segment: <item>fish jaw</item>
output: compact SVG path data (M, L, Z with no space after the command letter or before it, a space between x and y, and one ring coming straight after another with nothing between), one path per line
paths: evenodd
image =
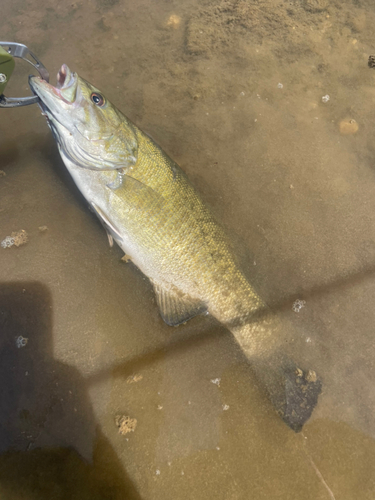
M57 77L58 84L54 86L39 77L33 76L29 76L29 85L34 94L38 96L40 100L39 105L42 111L51 122L56 121L71 133L74 131L74 122L68 117L72 117L72 108L77 108L79 105L79 100L76 99L77 95L78 82L78 78L76 74L71 72L67 66L63 65L60 70Z

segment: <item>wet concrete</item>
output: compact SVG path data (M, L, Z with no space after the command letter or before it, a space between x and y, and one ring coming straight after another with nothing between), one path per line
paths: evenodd
M375 226L374 165L375 72L367 67L367 58L374 50L375 15L371 1L294 0L290 2L126 1L48 2L4 1L2 7L0 38L27 43L53 74L64 62L98 87L141 128L150 134L185 170L230 235L246 273L271 307L291 323L294 337L288 349L322 375L323 389L317 409L301 434L293 434L277 416L230 333L210 318L199 317L176 329L162 324L150 285L132 264L121 262L121 251L108 248L107 237L66 173L43 117L36 106L0 112L0 181L0 239L22 229L29 233L26 245L0 249L1 373L0 490L4 498L125 498L312 499L373 499L375 492L373 473L375 464L374 371ZM27 95L28 66L19 63L6 94ZM119 414L138 420L135 431L121 436L115 422ZM297 314L292 306L297 298L306 302ZM29 339L24 347L16 347L19 336Z

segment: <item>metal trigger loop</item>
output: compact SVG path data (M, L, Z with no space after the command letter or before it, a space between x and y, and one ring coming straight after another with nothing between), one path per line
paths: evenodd
M23 44L11 42L0 42L0 108L11 108L29 105L38 103L39 99L37 96L33 96L16 98L8 98L3 93L13 71L15 65L14 61L14 57L23 59L33 66L38 72L42 79L49 82L49 74L47 70L40 60Z

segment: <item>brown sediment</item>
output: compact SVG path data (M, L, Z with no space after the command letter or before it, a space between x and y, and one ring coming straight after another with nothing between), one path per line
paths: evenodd
M134 418L130 418L129 416L121 415L117 415L115 419L116 426L119 428L119 432L121 435L125 435L130 432L134 432L136 428L137 424L137 420Z

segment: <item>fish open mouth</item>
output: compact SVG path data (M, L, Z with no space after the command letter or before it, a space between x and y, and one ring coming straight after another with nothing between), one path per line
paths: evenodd
M57 75L57 79L56 88L59 89L65 89L72 85L74 82L74 75L67 66L66 64L63 64L60 69Z
M66 64L63 64L58 72L56 86L54 86L38 77L29 76L29 84L34 94L36 94L45 105L51 108L49 104L55 98L71 106L75 102L78 83L78 78L76 73L72 72Z

